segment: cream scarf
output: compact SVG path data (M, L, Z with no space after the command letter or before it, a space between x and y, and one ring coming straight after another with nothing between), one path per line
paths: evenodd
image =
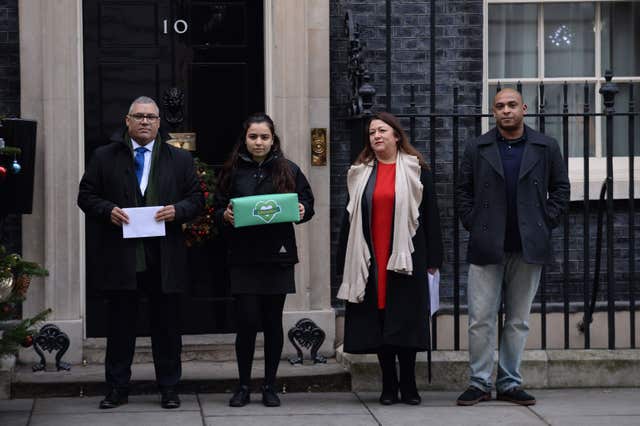
M414 248L412 240L418 227L419 207L422 200L423 186L420 180L421 169L418 158L398 150L396 165L393 236L392 251L387 266L387 270L409 275L413 272L412 255ZM363 301L371 262L371 255L369 247L364 238L363 228L362 201L363 195L374 166L373 162L351 166L348 172L347 181L349 200L347 207L350 222L343 278L337 297L352 303L359 303Z

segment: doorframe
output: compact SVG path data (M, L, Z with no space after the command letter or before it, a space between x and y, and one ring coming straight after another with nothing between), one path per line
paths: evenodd
M273 74L272 70L273 64L273 19L272 15L273 7L272 0L264 0L263 8L264 54L264 76L265 98L265 112L270 115L272 114L273 110Z

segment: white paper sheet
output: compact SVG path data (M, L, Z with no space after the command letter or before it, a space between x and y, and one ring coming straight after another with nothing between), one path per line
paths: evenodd
M123 238L137 238L163 236L166 236L165 222L163 221L157 222L154 217L157 211L163 207L161 206L148 206L150 207L124 208L123 211L129 216L129 224L123 224Z
M428 273L428 278L430 301L430 311L432 317L439 309L439 293L440 273L438 269L434 275Z

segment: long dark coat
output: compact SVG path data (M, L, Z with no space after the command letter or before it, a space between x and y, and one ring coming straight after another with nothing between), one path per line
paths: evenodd
M89 219L97 223L98 241L95 265L89 265L96 268L97 285L99 290L136 290L136 239L123 239L122 228L111 223L110 214L113 208L117 206L123 208L136 206L138 184L135 176L133 154L128 140L120 139L96 149L80 183L78 205L85 213ZM166 222L166 236L160 239L160 257L159 261L162 290L167 294L184 291L187 279L187 255L184 237L181 226L201 213L204 203L203 197L190 153L163 143L159 135L155 143L160 144L156 167L158 180L156 187L159 205L174 205L176 213L175 220L171 222Z
M492 129L478 138L467 143L460 169L459 180L456 190L461 221L463 225L470 233L468 248L468 261L473 264L483 265L501 263L504 256L504 245L507 205L505 183L502 162L497 143L497 128ZM568 209L570 186L567 171L557 141L525 126L527 138L522 160L517 187L517 210L524 262L535 264L547 263L552 259L551 230L559 224L562 214Z
M360 303L346 303L344 339L344 351L350 353L376 353L383 344L412 348L419 351L427 350L429 346L428 314L429 304L427 269L441 267L443 252L440 222L435 190L431 172L423 168L420 181L423 185L423 197L420 205L419 225L413 240L415 250L412 255L413 267L413 275L406 275L387 271L387 295L383 326L380 327L377 291L377 266L371 239L371 232L370 228L372 199L375 183L377 167L377 162L362 198L363 232L372 256L364 300ZM349 231L349 214L345 211L337 257L337 269L341 274L344 269L344 262Z
M222 190L217 192L214 201L214 219L227 243L227 262L231 267L252 268L260 268L266 265L292 266L299 262L294 228L292 223L277 223L265 225L235 228L223 220L224 212L231 198L256 195L271 194L277 192L272 181L273 166L278 154L270 153L267 159L260 164L254 161L243 146L236 166L230 177L230 186L227 194ZM298 202L304 205L305 213L298 224L309 221L314 215L314 197L310 186L304 174L294 162L286 160L293 176L295 185L294 192L298 194ZM231 282L232 293L254 290L258 295L262 291L257 282ZM296 287L294 282L280 282L273 280L268 291L270 293L287 293Z

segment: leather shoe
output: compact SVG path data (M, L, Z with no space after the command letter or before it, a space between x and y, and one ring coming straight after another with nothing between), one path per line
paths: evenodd
M229 402L229 406L234 407L242 407L250 402L250 391L247 385L240 385L235 391Z
M174 388L166 388L161 390L161 404L162 408L168 409L172 409L179 408L181 404L180 398L179 398L178 394Z
M470 386L457 398L457 405L464 406L471 406L483 401L487 401L491 400L491 391L484 391L474 386Z
M272 385L264 385L261 387L262 393L262 402L264 406L269 407L277 407L281 405L280 399L277 395L276 391Z
M99 406L100 409L109 409L117 407L128 403L128 393L125 391L112 388L102 401L100 401Z
M397 389L390 390L386 390L384 388L380 396L379 401L381 405L392 405L398 402L398 393Z
M401 402L402 402L409 405L419 405L422 401L421 397L417 391L415 391L406 393L401 392Z
M528 393L519 387L515 387L506 391L497 393L497 400L506 401L525 406L536 405L536 400L534 396Z
M406 404L411 405L419 405L422 401L416 386L415 381L408 381L408 383L400 383L400 401Z

